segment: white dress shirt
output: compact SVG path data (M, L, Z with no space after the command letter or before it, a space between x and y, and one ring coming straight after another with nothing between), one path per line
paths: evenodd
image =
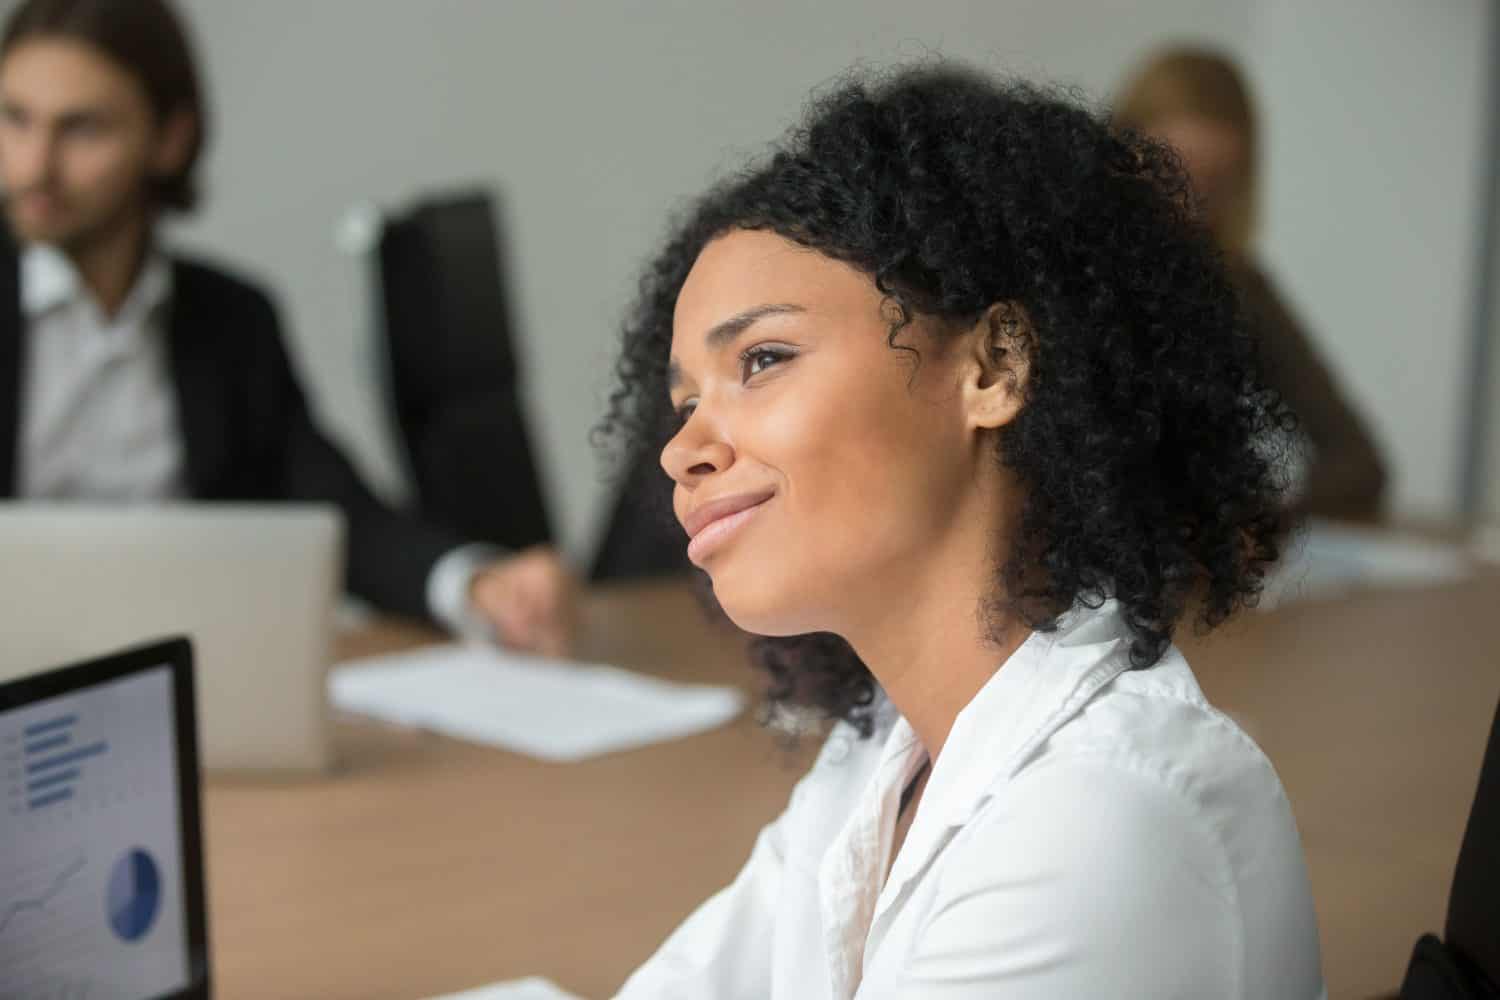
M152 250L120 309L113 317L105 316L67 256L49 245L31 244L20 256L21 304L27 329L19 440L18 498L26 500L80 500L122 503L151 502L187 498L184 447L167 356L166 317L172 294L172 270L168 259ZM433 616L452 629L468 635L493 635L468 604L468 587L476 570L501 554L495 547L477 544L457 547L438 560L426 579L427 602Z
M115 317L105 317L65 255L49 246L33 245L21 257L21 305L28 326L20 425L18 494L22 499L49 500L85 499L115 502L141 502L183 497L183 447L167 363L163 316L171 294L171 269L160 255L151 255Z
M620 1000L1088 1000L1316 1000L1325 996L1315 918L1299 838L1288 801L1269 761L1242 730L1207 703L1183 657L1174 649L1147 671L1127 670L1129 633L1113 600L1097 610L1078 609L1052 634L1034 633L960 713L931 772L904 844L889 865L901 793L927 760L912 727L884 702L876 737L862 741L848 724L838 725L782 815L761 832L749 860L733 884L702 905L624 985Z

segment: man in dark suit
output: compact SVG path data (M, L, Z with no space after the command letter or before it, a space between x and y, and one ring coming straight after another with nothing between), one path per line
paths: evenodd
M12 14L0 39L0 169L15 246L0 246L0 497L136 502L171 499L332 501L344 512L348 531L348 588L387 610L435 619L461 631L488 632L509 644L555 654L566 648L570 611L568 574L553 550L541 548L508 555L497 549L472 545L383 505L314 423L286 352L273 305L256 287L205 264L166 256L153 236L159 215L194 207L193 171L205 134L205 114L184 28L164 0L27 0Z

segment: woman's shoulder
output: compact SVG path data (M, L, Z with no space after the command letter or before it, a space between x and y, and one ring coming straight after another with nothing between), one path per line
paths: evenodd
M1184 811L1197 815L1210 826L1242 825L1286 806L1285 791L1268 756L1232 717L1212 705L1201 690L1185 658L1173 646L1152 668L1122 671L1049 739L1016 775L1017 781L1037 781L1044 772L1055 775L1074 769L1087 770L1095 787L1114 789L1122 796L1150 786L1176 799ZM1099 769L1116 780L1106 781Z
M1230 910L1288 907L1299 914L1306 910L1307 888L1300 839L1285 791L1269 759L1234 720L1208 703L1182 656L1173 649L1153 668L1123 671L1055 732L992 793L964 833L972 865L1005 864L1004 857L1043 850L1082 884L1118 882L1127 873L1141 899L1153 899L1152 885L1169 894L1190 871L1190 884L1211 888Z
M1279 785L1253 744L1224 731L1224 724L1189 701L1175 703L1168 712L1135 714L1148 724L1217 730L1219 734L1182 743L1221 761L1175 761L1144 740L1128 740L1112 751L1102 740L1072 739L1067 728L1004 784L955 836L942 861L933 907L935 914L969 909L975 926L1025 925L1038 937L1051 937L1089 970L1113 976L1143 969L1181 973L1195 984L1216 983L1233 996L1316 996L1320 987L1317 929L1300 842ZM1136 711L1120 706L1121 720Z

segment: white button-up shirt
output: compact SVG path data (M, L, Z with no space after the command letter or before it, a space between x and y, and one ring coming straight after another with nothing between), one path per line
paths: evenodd
M1207 703L1183 657L1174 649L1148 670L1127 670L1129 634L1114 601L1068 615L1059 632L1032 634L959 715L928 780L907 836L885 880L902 793L927 758L911 726L885 705L875 738L866 741L840 723L782 815L762 831L747 864L733 884L702 905L626 983L621 1000L921 1000L1084 1000L1088 998L1159 1000L1313 1000L1326 996L1321 974L1318 936L1299 837L1284 791L1268 759L1235 723Z

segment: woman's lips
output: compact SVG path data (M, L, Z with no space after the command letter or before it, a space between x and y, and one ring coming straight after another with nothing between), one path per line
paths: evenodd
M690 561L699 566L715 551L727 543L736 532L755 515L774 493L768 492L740 494L716 500L698 507L684 518L683 525L690 537L687 552Z

